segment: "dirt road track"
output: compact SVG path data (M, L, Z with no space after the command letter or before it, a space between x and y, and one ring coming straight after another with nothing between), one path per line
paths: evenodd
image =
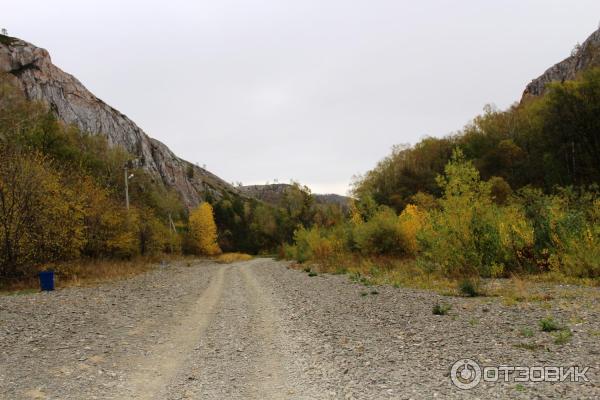
M0 399L346 399L495 398L600 398L598 372L600 365L600 310L595 289L569 303L549 301L545 306L506 306L493 299L449 298L421 291L388 287L368 288L352 282L345 276L315 276L286 268L289 264L266 259L223 265L201 260L188 267L183 262L124 281L88 288L71 288L48 293L0 297ZM486 364L515 365L588 365L594 368L588 384L483 384L467 392L453 387L447 374L454 360L470 356ZM555 345L553 335L536 330L536 322L550 311L561 321L572 321L573 338L565 345ZM430 308L439 300L453 305L449 316L434 316ZM526 326L536 331L533 338L524 339L519 333ZM536 344L529 351L522 344Z

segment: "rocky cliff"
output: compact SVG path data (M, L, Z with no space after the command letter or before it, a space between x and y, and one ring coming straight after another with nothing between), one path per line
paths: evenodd
M206 170L179 158L164 144L148 136L131 120L125 115L107 104L87 90L76 78L53 65L47 51L19 39L0 35L0 71L12 75L29 99L41 101L49 106L59 119L69 124L75 124L85 132L105 135L112 146L121 146L138 158L138 165L145 169L158 181L162 181L166 186L174 188L180 194L183 201L188 207L194 207L209 191L213 196L220 197L224 192L237 193L236 189L223 180Z
M588 68L600 66L600 28L588 37L578 48L574 49L573 54L564 60L556 64L547 70L540 76L527 85L522 97L522 101L532 96L538 96L544 93L547 84L554 81L563 82L567 80L572 80L582 71Z

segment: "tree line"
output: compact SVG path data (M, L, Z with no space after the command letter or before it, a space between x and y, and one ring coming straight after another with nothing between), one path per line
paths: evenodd
M354 194L358 197L372 196L377 203L389 206L400 212L418 192L439 196L443 193L436 182L436 177L443 172L452 155L453 149L459 147L485 180L495 177L499 190L510 188L514 190L530 185L550 193L555 186L585 186L600 183L600 119L600 103L599 99L600 69L596 68L585 71L579 79L562 83L550 83L546 95L536 98L531 98L504 111L497 110L491 106L486 106L483 114L478 116L460 132L440 138L428 137L413 146L404 145L395 147L390 155L379 162L376 167L354 182Z
M486 277L507 277L513 274L549 273L561 276L596 279L600 277L600 108L600 68L585 71L577 80L550 84L546 94L501 111L488 107L459 133L440 138L426 138L413 146L398 146L372 170L354 181L352 215L347 221L326 229L317 227L296 229L293 245L285 246L285 256L303 261L312 260L333 270L359 257L379 260L369 264L389 265L381 257L408 259L422 271L452 278L469 276Z

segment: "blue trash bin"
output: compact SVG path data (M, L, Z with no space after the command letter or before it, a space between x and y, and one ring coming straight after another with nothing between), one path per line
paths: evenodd
M40 287L42 291L53 291L54 289L54 271L50 270L46 271L43 271L39 272L39 275Z

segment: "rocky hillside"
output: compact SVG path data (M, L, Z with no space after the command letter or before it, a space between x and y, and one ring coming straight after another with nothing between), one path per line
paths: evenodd
M246 196L254 198L270 204L279 204L284 194L292 186L289 184L267 184L265 185L250 185L238 187L239 191ZM336 204L345 209L348 205L349 197L333 194L313 194L316 204Z
M573 54L564 60L556 64L547 70L539 77L533 80L526 88L523 94L522 100L532 96L538 96L544 93L547 84L555 81L562 82L574 79L580 71L593 67L600 66L600 28L587 38L578 48L574 49Z
M49 52L19 39L0 35L0 72L10 74L15 80L30 100L38 100L48 105L58 118L66 123L76 125L85 132L105 135L111 145L121 146L138 158L137 164L145 169L159 181L179 192L183 201L189 208L195 205L208 193L219 198L224 192L237 193L236 189L223 180L208 171L179 158L164 144L148 136L131 120L125 115L104 102L89 91L73 76L64 72L52 63Z

